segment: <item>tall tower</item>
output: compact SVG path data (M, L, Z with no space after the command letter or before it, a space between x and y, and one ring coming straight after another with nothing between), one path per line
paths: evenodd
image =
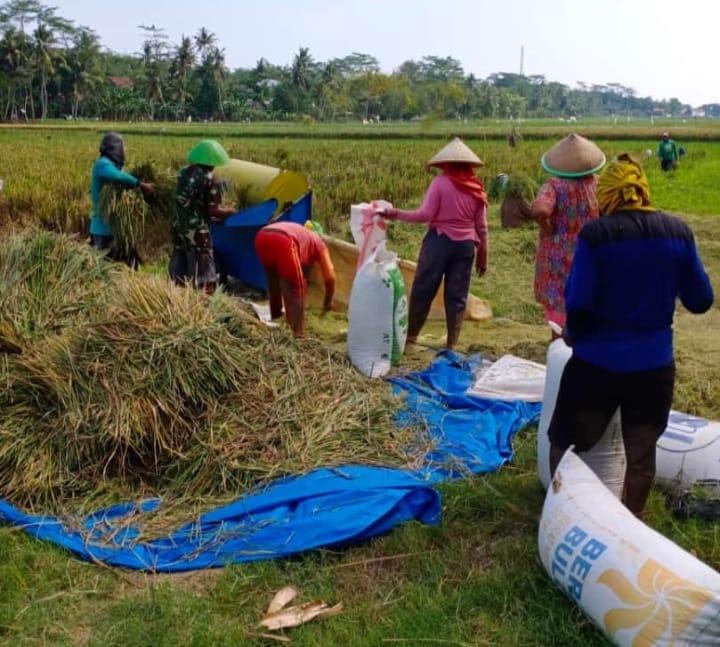
M520 56L520 75L524 77L524 47L525 46L521 45Z

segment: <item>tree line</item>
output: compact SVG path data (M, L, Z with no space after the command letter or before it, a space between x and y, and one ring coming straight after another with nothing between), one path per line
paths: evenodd
M0 7L0 119L7 121L30 121L50 119L155 120L179 121L196 120L240 121L291 120L317 121L508 118L543 118L691 116L694 109L676 98L661 101L637 96L633 89L616 83L601 85L579 82L574 89L536 74L495 73L483 80L465 72L460 62L451 57L425 56L420 61L408 60L391 73L382 73L377 58L360 52L322 62L314 59L309 49L301 46L288 65L276 65L261 57L252 68L229 69L217 37L204 27L172 44L165 31L154 25L139 25L144 36L142 51L135 55L119 54L106 50L95 32L57 14L57 10L34 0L11 0ZM720 103L700 107L707 116L720 116Z

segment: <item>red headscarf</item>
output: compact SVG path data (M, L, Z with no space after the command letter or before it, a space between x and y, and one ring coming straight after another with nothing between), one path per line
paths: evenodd
M486 190L475 174L472 168L469 164L461 163L443 163L438 165L460 191L473 196L477 198L487 206L488 200Z

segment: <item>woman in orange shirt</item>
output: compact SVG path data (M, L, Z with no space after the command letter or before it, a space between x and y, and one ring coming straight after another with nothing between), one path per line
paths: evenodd
M305 276L305 269L315 263L319 263L325 285L325 294L324 307L326 311L331 309L335 283L335 270L326 244L319 235L299 224L290 222L270 223L259 231L255 239L255 249L259 259L266 272L270 305L271 318L276 319L282 316L284 304L286 321L296 337L304 337L304 326L305 304L307 293L307 282Z

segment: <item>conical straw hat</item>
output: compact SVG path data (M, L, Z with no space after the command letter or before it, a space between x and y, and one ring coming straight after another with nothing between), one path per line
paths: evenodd
M472 166L480 167L484 165L483 161L466 145L460 139L456 137L431 158L427 163L428 166L436 166L445 163L455 162L458 163L466 163Z
M563 139L545 153L541 159L541 164L545 170L554 175L568 178L583 177L594 173L603 167L606 161L605 155L595 143L579 135L572 133Z

